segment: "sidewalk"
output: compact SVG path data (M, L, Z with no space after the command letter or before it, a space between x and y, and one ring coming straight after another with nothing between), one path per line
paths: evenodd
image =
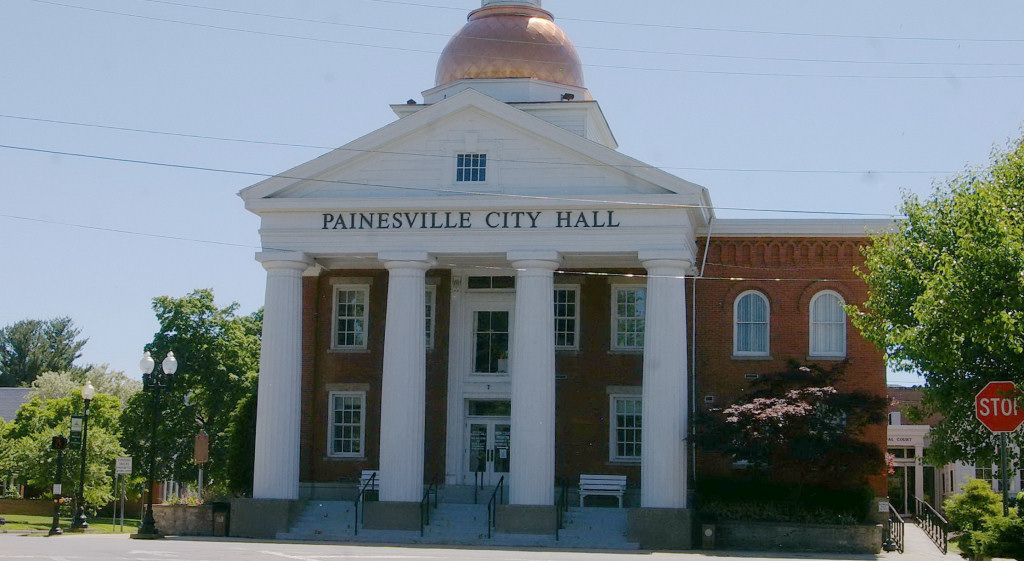
M884 553L879 557L892 561L964 561L959 555L951 552L945 555L941 551L931 540L926 533L909 519L905 524L905 546L903 555L898 552Z

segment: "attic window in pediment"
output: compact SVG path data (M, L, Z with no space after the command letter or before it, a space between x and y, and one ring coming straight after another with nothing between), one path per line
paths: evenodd
M487 155L484 153L465 153L457 155L456 170L456 182L486 182Z

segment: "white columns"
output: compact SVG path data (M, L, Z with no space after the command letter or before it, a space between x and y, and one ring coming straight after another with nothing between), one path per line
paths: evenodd
M425 273L431 265L425 252L412 254L379 255L389 272L386 314L382 385L380 448L380 501L418 502L422 499L424 476L425 391Z
M687 446L688 429L687 406L688 381L687 364L685 278L693 259L687 250L640 251L639 256L648 274L646 304L642 407L643 417L641 467L641 506L645 508L686 508L687 482Z
M267 272L258 394L253 493L253 498L298 500L301 403L301 348L302 272L312 264L305 254L289 252L264 252L257 255Z
M533 252L509 252L508 257L517 271L515 310L511 355L511 405L512 403L509 496L510 505L554 505L555 445L555 374L553 273L560 264L558 253L551 251Z

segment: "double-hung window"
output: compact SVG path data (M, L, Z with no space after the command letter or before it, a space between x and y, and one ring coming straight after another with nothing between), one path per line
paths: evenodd
M579 310L578 299L579 292L577 286L556 286L554 290L555 348L561 350L578 349Z
M612 350L642 350L644 346L644 335L646 300L646 288L642 286L626 286L613 286L612 295Z
M367 349L367 337L369 298L369 287L364 285L340 285L335 287L334 306L334 314L333 347L337 349Z
M465 153L456 155L456 182L486 182L487 162L487 155L484 153Z
M761 293L756 291L748 291L739 295L734 304L734 356L769 356L769 306L767 298Z
M339 391L329 393L330 413L330 428L329 456L336 457L362 457L366 454L364 450L365 432L365 409L366 401L364 392L345 392Z
M846 356L846 315L843 308L844 302L840 295L832 291L824 291L815 295L810 302L810 357L835 357L840 358Z
M610 414L611 423L610 438L610 461L639 461L641 456L642 415L642 396L623 396L611 395L610 400L611 409Z

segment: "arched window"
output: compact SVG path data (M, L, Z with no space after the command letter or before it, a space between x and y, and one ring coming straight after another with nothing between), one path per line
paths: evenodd
M810 302L810 356L835 357L846 357L846 316L843 308L844 302L840 295L832 291L824 291L815 295Z
M769 306L767 298L761 293L756 291L747 291L738 296L734 304L734 356L769 356Z

